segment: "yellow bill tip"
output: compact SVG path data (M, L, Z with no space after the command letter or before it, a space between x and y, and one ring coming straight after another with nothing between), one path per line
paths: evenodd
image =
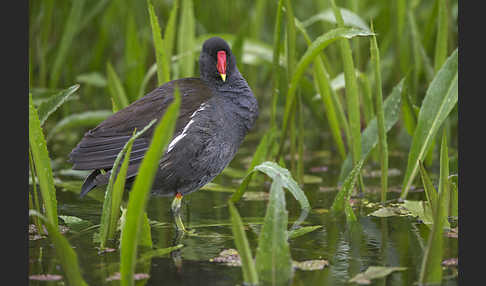
M226 74L220 74L220 75L222 79L224 83L226 79Z

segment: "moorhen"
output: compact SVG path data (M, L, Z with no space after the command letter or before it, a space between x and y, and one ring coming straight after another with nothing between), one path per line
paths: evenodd
M215 178L229 163L237 151L245 136L253 126L258 115L258 105L250 87L237 68L235 58L229 46L222 38L214 37L204 42L199 58L200 78L186 78L170 81L157 88L128 106L110 116L96 127L88 131L70 154L70 160L75 170L94 170L84 181L81 191L81 197L97 186L106 185L111 173L111 169L118 154L133 133L134 129L141 130L153 119L160 119L173 99L173 93L176 85L181 95L181 105L173 137L162 157L151 190L151 195L174 196L172 207L178 229L185 230L179 213L182 196L197 190ZM134 141L127 170L126 189L131 187L145 153L149 146L155 124Z

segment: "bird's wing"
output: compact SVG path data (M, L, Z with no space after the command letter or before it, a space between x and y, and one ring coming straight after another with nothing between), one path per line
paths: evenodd
M132 135L134 130L141 130L154 119L158 120L164 115L165 111L173 99L173 94L176 84L181 94L181 104L174 132L174 136L180 133L189 121L192 114L206 101L213 95L212 91L202 80L195 78L186 78L169 82L154 90L125 108L112 115L93 129L87 132L79 143L70 154L70 161L74 163L73 169L80 170L107 169L111 168L118 154ZM130 157L129 165L138 165L142 159L149 146L155 124L150 129L134 141ZM131 174L126 174L130 176L136 174L136 170Z

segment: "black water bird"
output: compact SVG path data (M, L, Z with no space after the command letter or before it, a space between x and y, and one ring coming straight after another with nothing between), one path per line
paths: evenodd
M258 105L251 89L237 68L235 58L228 44L220 37L213 37L204 42L199 58L200 78L185 78L171 81L166 83L109 117L92 130L88 131L70 154L70 160L75 170L94 170L85 180L81 192L81 197L97 186L106 185L110 179L111 169L118 154L135 130L142 130L152 119L160 119L172 101L175 87L179 89L181 96L180 110L173 137L160 161L151 191L152 195L175 196L172 206L178 228L184 229L179 214L182 196L197 190L215 178L229 163L236 153L245 136L253 126L258 115ZM154 130L154 126L134 141L128 167L126 188L131 187L145 153L149 146Z

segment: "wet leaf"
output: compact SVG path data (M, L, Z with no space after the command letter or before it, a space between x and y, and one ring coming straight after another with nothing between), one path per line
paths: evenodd
M385 217L396 216L401 214L399 213L397 213L395 208L387 207L383 207L369 214L368 215L368 216Z
M135 273L133 276L133 280L139 280L146 279L150 278L150 275L146 273ZM119 272L117 272L110 276L111 277L106 278L106 281L110 281L121 280L121 276Z
M301 270L308 271L322 270L323 269L330 264L327 260L307 260L305 261L300 261L302 262L294 261L292 262L293 267Z
M432 217L432 210L428 202L422 201L417 201L405 200L403 205L407 210L411 212L412 216L416 216L417 217L425 224L429 226L433 224Z
M239 255L237 250L235 249L229 248L231 249L226 249L220 252L218 256L210 259L209 261L211 262L222 263L228 266L241 266L241 259Z
M366 271L358 274L351 279L350 278L349 282L353 282L359 284L370 284L371 282L370 280L384 277L390 274L395 271L402 271L408 268L404 267L394 267L374 266L370 266Z
M30 275L29 278L30 280L43 281L57 281L62 280L63 277L61 275L49 274L39 274L35 275Z
M452 267L450 266L457 267L458 265L458 258L449 258L451 259L447 259L442 262L442 265L448 267Z

